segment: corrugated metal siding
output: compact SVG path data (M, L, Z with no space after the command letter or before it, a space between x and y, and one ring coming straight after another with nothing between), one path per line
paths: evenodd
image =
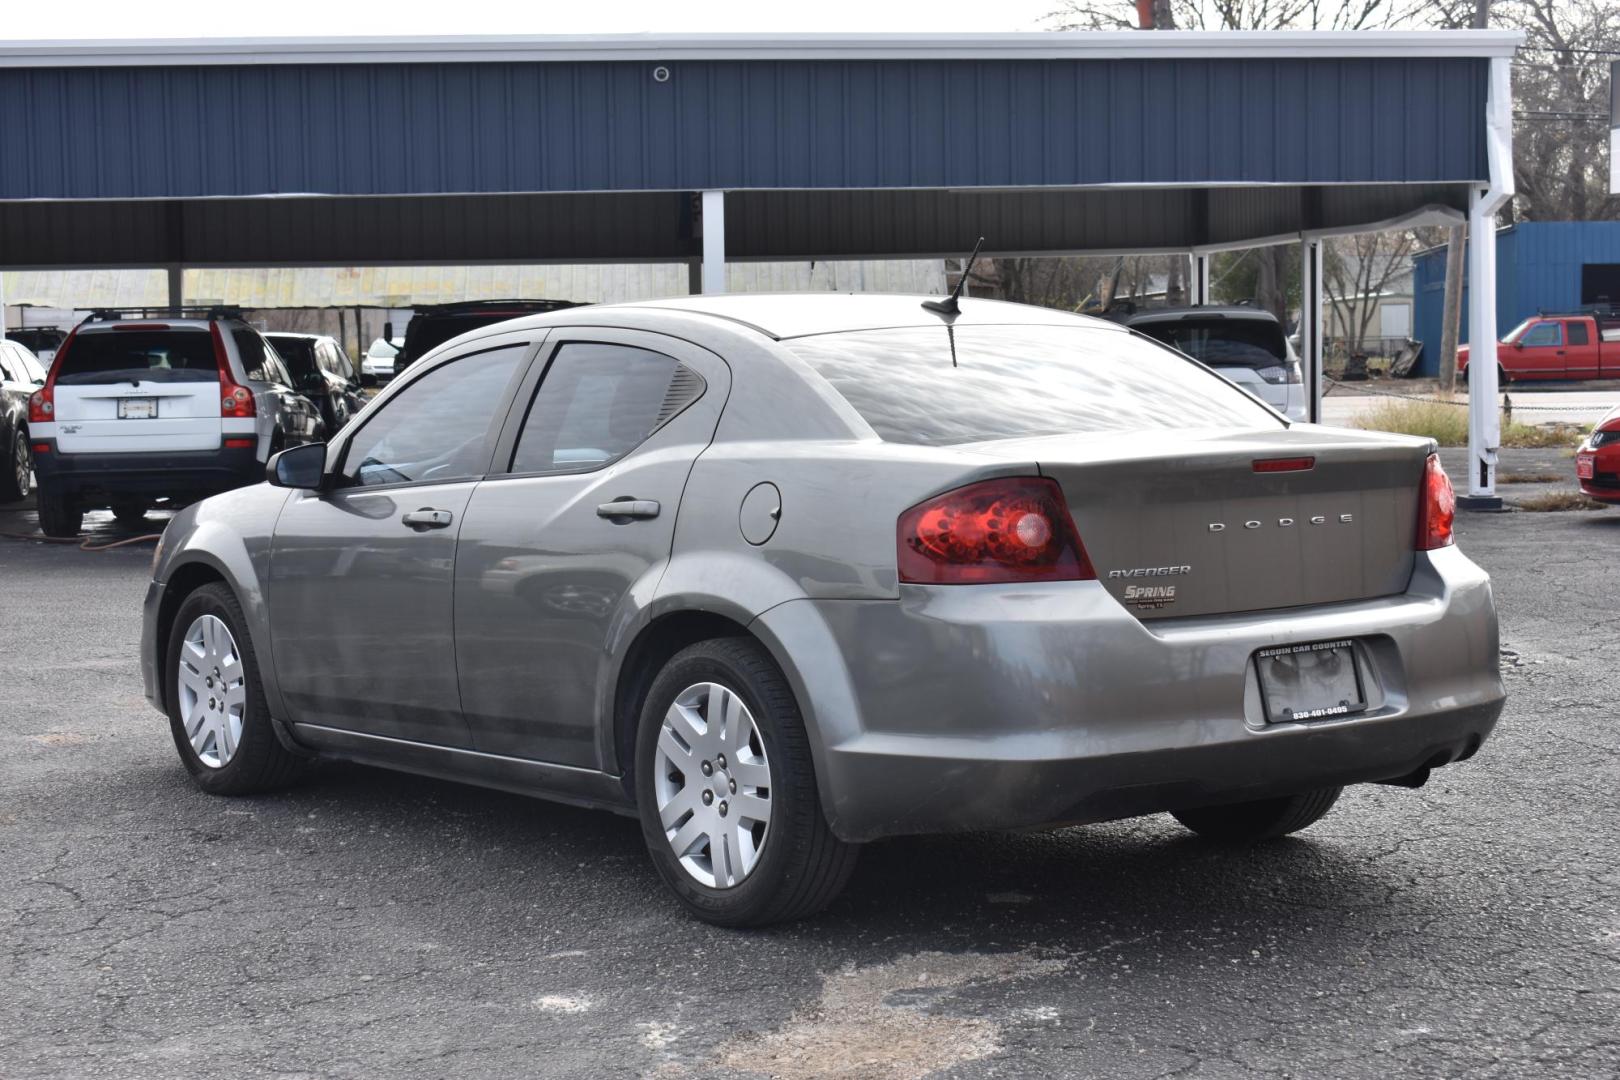
M1620 222L1587 222L1523 222L1497 233L1497 324L1499 337L1538 311L1573 310L1581 305L1582 267L1589 263L1620 264ZM1437 373L1444 301L1445 249L1437 248L1414 258L1415 334L1424 343L1420 371L1427 374ZM1468 342L1468 320L1464 315L1459 341ZM1465 273L1463 310L1466 314L1469 292Z
M976 187L1172 183L1442 182L1485 178L1484 118L1488 60L1464 58L1315 58L1288 60L677 61L668 82L654 82L651 64L610 62L0 69L8 145L25 148L0 169L0 198L179 198L273 194L404 194L796 188Z
M599 265L233 269L194 269L185 271L183 283L188 302L233 304L252 309L356 306L398 308L484 297L546 297L592 302L620 302L688 294L688 268L678 264L615 264ZM941 293L945 290L944 264L939 260L889 260L804 263L741 263L728 266L728 288L734 292L822 291ZM2 276L6 304L66 308L159 306L167 303L166 276L162 271L121 270L9 271Z

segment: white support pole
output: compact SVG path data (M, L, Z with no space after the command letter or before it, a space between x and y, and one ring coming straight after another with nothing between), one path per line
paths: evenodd
M702 293L707 294L722 294L726 292L724 192L717 190L702 191L701 212L702 238Z
M1323 351L1323 313L1322 290L1323 254L1321 237L1302 235L1301 300L1300 325L1301 355L1307 391L1307 417L1310 423L1321 423L1324 382Z
M1496 246L1495 207L1485 189L1476 188L1470 193L1468 256L1470 362L1468 366L1469 409L1469 471L1467 489L1470 504L1476 509L1500 504L1494 489L1500 436L1496 299Z

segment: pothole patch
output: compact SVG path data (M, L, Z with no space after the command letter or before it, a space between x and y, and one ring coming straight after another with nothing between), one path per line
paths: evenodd
M865 968L850 967L823 976L822 994L815 1004L792 1015L780 1029L731 1041L721 1048L718 1062L726 1068L779 1080L919 1080L938 1070L988 1057L1000 1050L1001 1025L985 1018L942 1015L931 1011L955 990L971 985L1001 983L1062 970L1063 961L1039 958L1027 952L988 955L923 952Z

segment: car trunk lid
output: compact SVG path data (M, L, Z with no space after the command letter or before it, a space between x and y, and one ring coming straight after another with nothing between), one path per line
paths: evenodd
M1131 612L1144 620L1345 602L1404 592L1411 577L1423 470L1429 448L1425 440L1297 427L1279 431L1154 433L1050 437L993 444L995 454L1034 458L1041 473L1058 481L1101 583Z

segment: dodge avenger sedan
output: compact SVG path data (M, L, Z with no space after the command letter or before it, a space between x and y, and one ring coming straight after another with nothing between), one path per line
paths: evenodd
M324 755L635 814L658 873L691 913L721 925L757 925L805 916L829 904L849 877L861 842L903 834L1058 826L1168 811L1194 832L1224 842L1261 841L1310 826L1350 783L1422 784L1432 769L1470 757L1491 733L1503 704L1491 583L1453 544L1453 492L1429 439L1292 424L1203 366L1112 323L1013 304L886 295L705 297L570 309L497 324L451 340L414 364L328 444L293 447L271 461L269 482L209 499L178 513L165 532L145 605L142 662L148 699L167 714L181 759L204 790L228 796L278 789Z

